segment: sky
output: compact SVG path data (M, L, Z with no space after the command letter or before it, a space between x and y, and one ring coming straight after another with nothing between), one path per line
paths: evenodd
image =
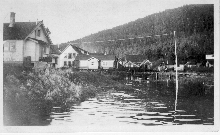
M208 4L213 3L217 0L0 0L0 11L4 23L8 23L10 20L10 12L16 12L15 19L16 22L27 22L29 21L34 22L43 20L45 26L49 28L51 32L50 38L54 44L58 44L78 39L96 32L115 27L146 16L151 14L160 12L169 9L180 7L187 4Z

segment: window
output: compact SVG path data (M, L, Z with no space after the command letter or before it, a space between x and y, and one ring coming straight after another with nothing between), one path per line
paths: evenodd
M94 65L94 62L91 62L91 65Z
M72 62L72 66L74 66L75 65L73 60Z
M15 42L11 42L10 41L9 46L10 51L16 51L15 44Z
M43 47L43 52L46 53L46 47Z
M68 53L68 59L72 59L72 53Z
M107 66L107 62L103 62L103 65Z
M68 66L71 66L71 61L68 61Z
M9 51L9 45L10 44L6 43L4 45L4 51Z
M66 60L65 62L64 60L64 66L68 65L67 64Z
M76 56L76 53L73 53L73 58L77 57Z
M40 30L37 31L37 36L40 37Z

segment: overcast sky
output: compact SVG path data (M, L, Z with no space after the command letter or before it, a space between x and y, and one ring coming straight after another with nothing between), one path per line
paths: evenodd
M157 12L163 11L166 9L171 9L179 7L188 4L206 4L213 3L214 0L162 0L0 0L0 11L3 16L3 22L5 23L10 21L10 12L16 12L15 21L20 22L25 22L32 21L43 20L45 26L49 28L51 32L50 36L54 44L62 43L78 39L96 32L103 30L112 28L116 26L124 24Z

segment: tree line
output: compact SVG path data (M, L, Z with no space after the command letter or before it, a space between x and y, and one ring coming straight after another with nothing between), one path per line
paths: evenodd
M166 10L162 12L156 13L126 24L112 28L113 29L104 30L99 32L74 41L70 41L67 43L79 43L79 47L92 52L106 52L110 54L114 54L119 57L122 57L127 54L135 54L146 55L150 58L168 58L174 61L174 40L173 31L176 31L176 39L178 48L178 58L181 62L185 62L190 60L194 60L196 62L204 62L206 54L214 54L214 4L206 4L204 5L186 5L178 8ZM158 37L154 36L150 38L136 38L139 36L145 37L149 35L165 34L166 32L168 36L162 36ZM107 40L115 40L114 42L110 42ZM106 41L104 42L94 42L96 41ZM118 39L127 39L125 40L116 40ZM84 42L92 42L90 43L82 43ZM135 39L128 39L133 38Z

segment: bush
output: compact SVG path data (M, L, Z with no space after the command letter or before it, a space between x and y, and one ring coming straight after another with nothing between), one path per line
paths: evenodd
M46 69L45 71L41 71L37 73L24 73L16 76L8 74L4 80L4 108L5 115L10 109L14 114L9 115L11 120L6 120L6 124L14 118L11 117L17 116L21 117L15 125L19 123L25 123L26 126L29 122L33 115L40 116L48 116L53 106L65 106L68 102L73 102L80 99L82 92L81 86L77 85L70 81L66 73L61 71L58 71L54 69ZM24 119L24 121L21 120Z

